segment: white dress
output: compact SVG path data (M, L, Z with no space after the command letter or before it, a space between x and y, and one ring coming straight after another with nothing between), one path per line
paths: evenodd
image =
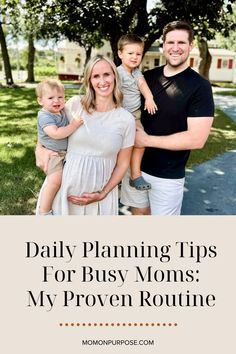
M118 191L117 187L110 192L105 199L99 202L95 202L85 206L81 206L70 203L67 199L69 195L81 196L83 192L92 192L101 191L110 178L116 164L117 155L121 149L130 147L134 144L135 132L135 124L133 116L129 112L122 108L114 109L108 112L96 112L89 114L82 109L79 96L73 96L66 104L65 111L70 122L73 117L83 116L84 124L77 129L69 138L68 143L68 148L66 156L66 162L64 167L61 187L56 196L53 203L53 215L118 215Z

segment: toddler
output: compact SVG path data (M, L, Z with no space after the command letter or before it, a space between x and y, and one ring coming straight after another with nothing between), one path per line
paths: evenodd
M118 42L118 55L121 60L122 64L117 68L118 70L120 82L120 88L123 94L123 107L132 113L135 117L137 126L142 126L140 121L141 113L140 109L141 101L141 93L144 97L145 101L145 105L144 109L147 109L148 113L153 114L157 111L157 107L153 99L153 96L141 72L138 68L142 60L144 45L143 39L134 34L128 34L121 37ZM146 190L151 189L151 184L145 181L141 174L141 162L144 152L144 148L134 148L131 159L130 170L131 173L129 183L130 185L138 190Z

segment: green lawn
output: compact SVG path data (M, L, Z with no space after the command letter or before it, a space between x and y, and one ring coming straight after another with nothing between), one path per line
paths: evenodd
M190 158L188 162L188 167L191 167L195 165L211 159L218 155L236 148L236 124L224 113L220 110L216 109L215 113L215 117L212 129L210 135L206 144L205 145L204 149L200 150L193 150L191 153Z
M44 174L35 165L34 150L37 138L36 129L36 119L38 107L35 96L34 89L20 88L15 89L5 88L0 90L0 187L0 215L30 215L34 214L35 204L39 190L44 178ZM217 110L213 129L209 139L204 149L199 151L192 152L188 167L210 159L217 155L236 148L236 125L224 114L221 111ZM66 89L67 98L78 93L78 89Z
M232 90L229 90L216 92L214 93L218 95L231 96L236 96L236 89Z
M21 88L15 89L5 89L0 89L0 185L0 215L30 215L34 213L35 204L38 192L44 178L44 174L35 165L34 151L37 138L36 129L36 120L37 112L39 107L36 101L34 89ZM67 89L67 98L77 93L77 90L71 89Z

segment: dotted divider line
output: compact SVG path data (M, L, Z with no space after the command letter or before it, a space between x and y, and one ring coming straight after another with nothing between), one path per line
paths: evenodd
M120 322L116 323L112 322L87 322L89 323L81 322L60 322L59 325L61 327L117 327L166 327L177 327L178 325L177 323L173 322L126 322L122 323Z

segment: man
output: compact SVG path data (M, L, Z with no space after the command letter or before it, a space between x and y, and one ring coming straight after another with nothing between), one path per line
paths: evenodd
M158 107L158 110L155 115L150 116L146 110L142 112L142 121L145 131L138 129L136 136L136 147L146 147L142 163L142 174L145 180L151 184L152 188L148 191L137 191L128 184L128 176L123 180L121 192L121 204L131 206L132 214L137 215L180 215L184 188L185 168L191 149L199 149L203 147L208 137L213 120L214 112L213 98L210 83L188 66L188 58L193 45L193 32L191 26L183 21L174 21L165 26L163 32L163 50L166 60L166 65L147 71L144 75Z

